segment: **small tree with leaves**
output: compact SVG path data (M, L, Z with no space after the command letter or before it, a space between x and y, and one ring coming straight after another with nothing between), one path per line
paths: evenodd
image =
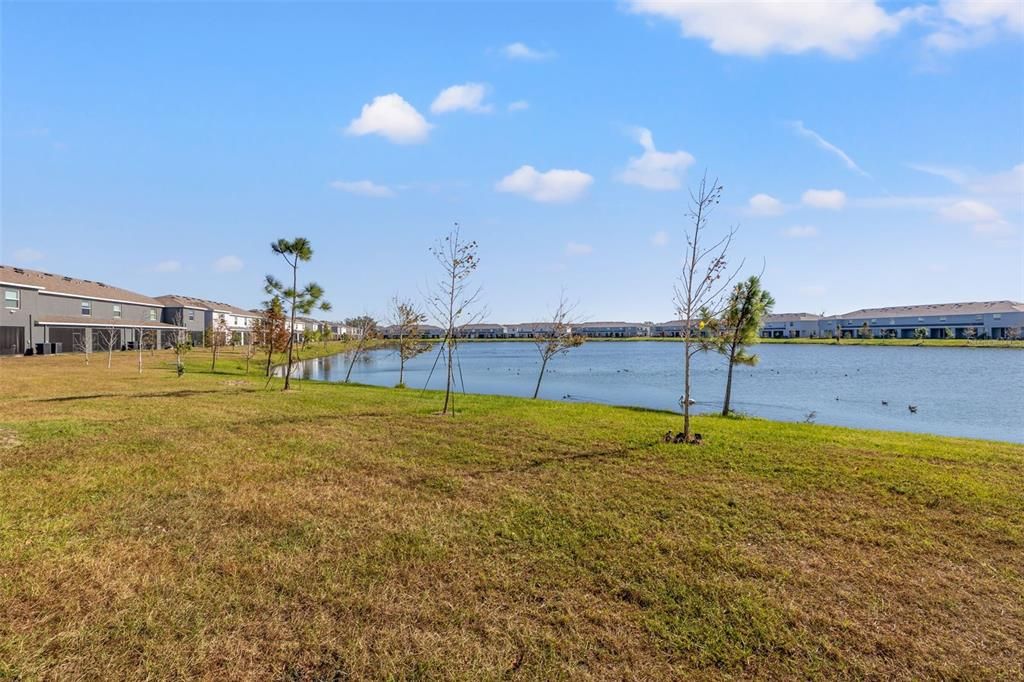
M709 181L705 173L696 189L690 191L690 203L687 213L690 226L686 233L687 248L683 260L683 267L674 289L674 300L677 314L684 323L684 392L680 402L684 416L682 438L683 442L692 442L690 407L692 403L691 390L691 367L694 356L699 352L708 350L713 339L700 333L694 334L693 326L699 319L703 321L716 319L724 306L725 293L729 290L736 271L729 272L727 255L737 228L730 228L717 239L708 237L710 215L719 203L723 189L717 179Z
M922 340L928 337L928 329L924 327L919 327L914 330L914 338L918 340Z
M533 342L541 358L541 364L534 392L532 397L536 400L549 361L558 355L566 353L582 345L585 340L584 336L573 333L573 326L579 323L575 316L576 304L569 303L563 290L558 303L550 318L550 322L535 330Z
M228 330L226 322L223 315L215 315L212 326L205 330L206 340L206 345L212 348L211 371L215 371L216 362L218 358L218 351L225 343L228 337Z
M859 331L859 335L861 339L869 339L873 338L873 333L870 327L868 322L864 322L861 327Z
M978 332L976 327L964 327L963 338L969 343L970 343L977 339Z
M483 318L484 310L476 308L481 289L470 284L470 278L479 265L476 242L462 240L459 223L455 223L449 233L431 248L431 253L442 269L442 275L427 297L427 305L437 322L445 331L439 353L444 353L446 369L446 383L444 403L441 414L455 414L453 389L455 385L455 364L459 332L466 325L477 322Z
M727 358L728 364L726 387L722 415L727 417L731 408L731 396L734 366L738 364L752 366L757 364L759 356L749 353L747 349L758 341L758 329L764 316L770 312L775 302L772 296L762 288L759 276L753 276L733 287L724 310L720 318L714 321L714 331L716 339L715 349Z
M398 340L397 347L400 363L400 371L398 387L404 387L404 369L407 361L429 349L430 345L421 341L421 326L427 319L425 314L420 311L412 301L395 296L392 300L391 308L392 325Z
M356 344L350 353L349 364L345 378L344 383L349 383L354 366L359 359L371 344L379 335L378 325L375 319L368 315L363 315L345 322L355 330Z
M266 350L266 359L265 376L270 377L272 369L273 353L287 350L290 335L287 326L287 322L279 296L274 296L264 304L264 308L260 316L254 320L251 336L261 348Z
M308 315L315 310L330 311L332 306L324 298L324 290L313 281L300 288L298 284L298 268L300 263L310 261L313 255L313 250L308 238L298 237L290 241L282 238L271 244L272 251L283 258L291 270L291 285L287 286L272 275L267 274L264 288L267 294L278 296L284 305L288 305L288 315L290 319L289 330L290 334L287 349L288 355L285 375L284 390L289 390L294 354L295 322L297 314Z
M945 327L944 330L944 338L949 339L955 338L955 330L951 327Z

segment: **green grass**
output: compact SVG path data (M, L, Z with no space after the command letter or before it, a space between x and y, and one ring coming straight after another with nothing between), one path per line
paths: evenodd
M113 368L76 356L0 359L3 411L0 434L0 678L497 679L877 678L1010 679L1024 677L1024 447L1011 444L742 419L696 418L707 443L701 447L662 444L660 435L679 426L679 416L652 411L460 394L458 418L440 418L437 393L303 382L287 394L239 371L240 359L228 351L211 374L205 350L193 352L184 377L175 376L169 354L147 355L141 376L131 354L116 354Z

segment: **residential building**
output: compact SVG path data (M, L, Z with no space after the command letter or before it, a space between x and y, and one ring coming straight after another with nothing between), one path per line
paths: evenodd
M229 304L211 300L173 294L156 297L164 307L164 322L178 322L187 327L194 345L202 345L205 340L204 335L207 330L223 330L224 336L223 343L235 345L246 345L249 341L249 335L260 313ZM202 313L202 324L198 322Z
M676 320L650 325L650 336L659 338L676 337L681 337L685 335L685 331L688 326L684 320Z
M499 339L506 338L506 328L502 325L490 323L475 323L463 325L458 328L456 333L458 337L470 339Z
M140 344L147 347L163 347L172 343L184 329L183 325L162 321L163 309L161 302L148 296L99 282L0 264L0 287L3 291L3 311L0 320L0 354L21 354L27 351L46 353L55 352L136 348Z
M861 309L849 313L823 318L820 325L820 336L833 336L840 334L844 337L857 337L867 330L872 337L915 338L917 329L922 328L927 338L990 338L995 339L1020 338L1024 327L1024 303L1006 300L998 301L919 305Z
M760 334L761 338L816 338L822 336L821 325L822 316L806 313L782 313L765 315L763 319Z
M585 322L574 326L574 332L586 337L599 338L628 338L649 336L651 331L650 325L617 321L611 322Z

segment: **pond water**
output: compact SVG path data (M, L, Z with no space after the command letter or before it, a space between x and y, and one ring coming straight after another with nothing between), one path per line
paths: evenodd
M1018 442L1024 442L1024 352L1015 349L761 344L753 349L762 359L756 367L737 367L734 373L733 410L774 420L803 421L814 411L814 422L862 428L918 432ZM590 342L550 361L539 395L552 400L582 401L680 411L683 344L675 342L600 342ZM458 365L466 392L530 397L533 391L541 362L532 342L467 342L458 347ZM727 368L722 356L701 353L694 358L693 391L696 412L721 410ZM398 381L398 356L392 349L370 351L353 367L352 382L393 387ZM444 360L437 360L437 347L407 362L405 383L410 388L444 389ZM343 382L349 361L345 354L298 362L293 377Z

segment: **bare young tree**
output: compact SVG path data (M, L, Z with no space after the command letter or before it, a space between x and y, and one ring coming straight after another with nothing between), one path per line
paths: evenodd
M74 352L79 352L84 353L86 364L89 365L92 352L92 346L91 339L84 330L80 333L74 334L72 338Z
M711 340L703 335L703 328L707 322L718 318L725 305L725 296L738 269L729 273L727 255L737 228L731 227L717 240L708 236L710 216L720 201L723 188L716 179L709 181L705 172L696 190L690 190L690 203L686 215L691 225L686 232L687 248L684 255L682 271L674 288L674 299L676 311L684 326L684 393L680 401L684 417L682 441L692 442L690 407L692 403L691 368L693 357L699 352L708 350Z
M536 400L549 361L556 356L565 353L583 344L585 340L582 335L573 334L573 326L579 324L579 320L575 319L575 310L578 305L569 303L563 290L558 304L551 316L550 322L534 332L533 341L541 358L541 365L534 393L532 397Z
M353 368L358 359L362 356L372 341L378 337L378 326L376 321L369 315L363 315L346 322L355 328L356 332L356 347L351 351L349 364L344 383L349 383Z
M143 348L144 344L143 339L145 330L141 327L139 327L134 330L135 336L135 344L136 348L139 374L143 373Z
M466 325L477 322L483 318L484 310L476 308L481 290L470 285L470 278L478 266L477 245L476 241L464 241L461 236L459 223L455 223L449 233L431 248L431 252L442 269L442 275L429 294L426 303L431 313L445 332L439 354L444 353L446 368L446 383L444 404L441 413L455 415L453 388L455 384L455 366L459 331Z
M228 329L223 315L213 317L213 326L205 330L207 344L212 350L211 371L215 371L216 362L218 358L218 352L221 346L225 345L228 333Z
M112 356L115 344L119 336L119 331L113 327L108 327L101 329L94 329L93 333L96 337L99 343L100 347L105 349L107 353L107 368L110 369L112 365Z
M407 361L429 349L430 345L422 341L420 327L427 320L426 315L419 310L412 301L395 296L392 300L391 309L392 325L398 337L398 345L397 349L400 362L400 373L398 387L404 387L404 368Z

